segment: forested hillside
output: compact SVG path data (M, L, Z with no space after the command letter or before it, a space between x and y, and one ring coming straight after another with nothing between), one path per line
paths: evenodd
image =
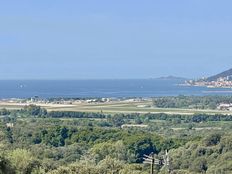
M156 173L164 174L170 171L177 174L218 173L226 174L232 172L232 139L231 135L232 125L232 116L216 115L188 115L183 116L179 115L155 114L117 114L113 115L98 113L70 112L49 112L37 106L28 106L23 109L15 111L1 110L0 135L0 173L41 174L49 173L52 174L87 174L85 173L94 174L146 174L150 172L150 164L143 164L145 155L155 154L156 158L161 160L164 153L167 149L170 159L170 166L156 165L154 169ZM133 127L121 128L124 124L131 125L146 125L146 127Z

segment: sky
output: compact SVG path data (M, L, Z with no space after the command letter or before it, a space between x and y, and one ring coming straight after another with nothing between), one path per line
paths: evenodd
M38 0L9 0L0 2L0 79L104 79L151 78L171 75L192 78L207 76L232 68L232 17L232 0L162 0Z

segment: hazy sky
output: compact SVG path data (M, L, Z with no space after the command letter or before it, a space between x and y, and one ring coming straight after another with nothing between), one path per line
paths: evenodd
M214 74L232 67L232 0L226 0L113 0L1 0L0 5L0 79L51 79L116 78L145 78L172 75L187 77L197 77Z

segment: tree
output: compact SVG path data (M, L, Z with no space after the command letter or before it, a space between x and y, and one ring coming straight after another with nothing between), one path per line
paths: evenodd
M10 152L8 157L10 161L13 165L17 172L18 173L23 173L27 174L31 173L35 168L39 167L39 163L28 150L22 149L17 149Z
M215 134L208 135L205 139L204 142L206 146L214 146L220 143L221 138L221 134L217 133L213 133Z
M132 159L132 155L128 153L128 149L127 151L126 147L122 141L118 141L116 142L105 142L94 145L92 149L91 148L90 153L96 156L98 162L106 158L107 156L121 161L126 161L130 160L131 157Z
M198 158L194 160L190 168L191 170L191 171L200 173L205 172L206 172L208 168L207 164L207 160L203 157L199 158Z
M0 156L0 174L15 174L16 173L14 168L12 166L10 161L4 157L2 156Z
M122 126L125 122L124 121L124 116L121 114L117 114L113 116L109 119L111 123L117 127L118 127Z
M102 174L109 174L107 173L114 174L119 174L119 172L122 168L123 170L124 165L125 164L121 161L114 159L110 157L106 157L105 159L101 161L98 165Z
M43 108L39 107L41 106L33 105L27 105L29 106L24 106L23 110L22 111L22 112L32 116L40 116L47 115L47 110Z
M127 145L130 152L130 153L134 154L136 158L136 162L140 163L143 162L143 156L146 155L150 155L152 153L157 153L157 151L156 147L153 143L152 139L149 136L135 135L127 139Z

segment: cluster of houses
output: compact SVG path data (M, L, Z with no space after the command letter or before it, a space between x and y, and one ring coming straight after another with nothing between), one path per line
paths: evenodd
M222 103L218 105L217 109L220 110L232 111L232 103Z
M195 86L205 86L209 88L232 88L232 81L223 81L220 80L216 81L209 81L211 82L205 81L193 81L187 82L190 84L188 85Z
M209 81L205 80L208 78L203 78L199 80L195 81L196 80L192 80L186 81L187 86L188 85L195 86L206 86L210 88L232 88L232 77L230 76L226 76L228 77L221 77L219 78L215 81Z

